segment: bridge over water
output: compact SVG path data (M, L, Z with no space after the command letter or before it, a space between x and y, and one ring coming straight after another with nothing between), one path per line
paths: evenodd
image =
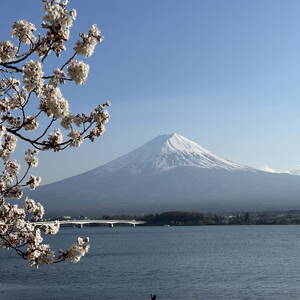
M57 220L55 221L47 221L33 222L34 224L39 225L48 225L58 223L61 225L76 225L81 228L85 225L90 224L106 224L110 226L110 227L114 227L115 224L126 224L130 225L134 227L137 225L141 225L146 223L145 221L129 220Z

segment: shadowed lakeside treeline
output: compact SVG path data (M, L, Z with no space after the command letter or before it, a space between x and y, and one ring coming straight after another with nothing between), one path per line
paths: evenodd
M188 225L269 225L280 224L284 225L291 224L300 224L300 210L290 210L292 211L278 212L269 211L261 212L249 212L229 213L215 214L195 212L185 212L179 211L163 212L165 213L147 215L138 219L148 222L146 225L169 225L173 226Z

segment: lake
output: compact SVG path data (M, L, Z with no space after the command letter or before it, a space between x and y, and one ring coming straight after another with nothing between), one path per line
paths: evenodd
M91 248L88 254L77 264L67 262L53 265L42 266L38 269L28 267L25 261L18 257L10 250L0 250L0 299L10 300L37 299L91 299L150 300L150 292L158 296L157 300L218 299L300 299L300 226L201 226L197 227L106 227L62 228L59 235L51 237L51 243L58 248L68 247L78 236L89 236L91 240Z

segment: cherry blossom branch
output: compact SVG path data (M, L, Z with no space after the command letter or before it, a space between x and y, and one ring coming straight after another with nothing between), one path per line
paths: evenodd
M43 243L42 234L56 234L59 229L59 224L41 226L37 228L30 220L41 220L44 215L44 209L42 205L32 199L25 197L23 206L9 203L11 199L23 199L23 188L36 189L41 182L41 178L30 174L31 168L38 166L37 150L45 151L49 150L60 151L70 147L77 147L87 140L93 141L104 133L106 124L109 119L109 113L105 108L111 104L107 102L98 106L87 115L83 114L71 114L68 100L64 98L60 86L68 81L72 81L76 84L82 85L86 83L89 72L89 65L82 61L75 60L75 56L91 57L96 46L103 39L97 26L93 25L86 34L81 33L79 38L74 47L74 53L58 68L54 69L52 75L45 75L43 68L46 60L52 52L59 57L66 48L64 44L69 39L70 29L76 17L76 10L68 10L66 1L42 0L45 4L45 13L41 27L47 31L44 36L39 34L37 39L35 33L36 29L35 25L25 20L12 23L12 36L18 40L17 47L10 41L0 42L0 70L2 77L0 81L0 158L3 164L3 170L0 176L0 247L10 248L27 260L30 266L35 266L66 261L78 262L87 252L89 248L89 240L80 238L67 250L63 250L56 256L49 246ZM34 149L28 149L25 153L25 160L27 167L23 175L19 178L20 165L17 161L11 159L11 154L15 151L17 144L17 138L31 145ZM38 102L38 108L31 115L27 113L31 107L30 102ZM50 121L38 124L43 114ZM24 44L29 49L22 54L18 54ZM33 138L32 132L37 130L41 126L38 136ZM58 128L50 132L55 123ZM33 59L36 55L40 56L38 60Z

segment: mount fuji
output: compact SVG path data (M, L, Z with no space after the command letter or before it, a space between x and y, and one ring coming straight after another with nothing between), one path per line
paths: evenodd
M291 209L300 209L300 177L287 174L275 174L266 172L233 162L218 156L205 149L196 143L178 134L177 133L158 136L144 145L121 157L85 173L43 186L29 195L43 203L49 215L76 214L82 214L92 216L100 216L104 214L139 214L159 212L169 210L228 211Z
M217 156L207 150L196 143L176 133L171 134L162 135L155 138L149 142L126 155L123 156L95 170L95 173L105 170L111 172L123 169L127 169L128 172L133 174L156 173L167 171L180 167L195 167L211 169L239 170L245 169L250 170L250 168L246 167Z

